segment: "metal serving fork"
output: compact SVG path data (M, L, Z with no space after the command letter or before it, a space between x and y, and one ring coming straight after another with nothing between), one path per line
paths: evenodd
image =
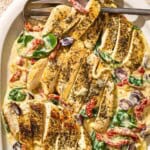
M53 7L54 8L56 6L62 4L69 5L71 4L67 1L69 0L28 0L24 8L24 18L26 21L29 17L34 16L38 17L42 16L46 16L48 17ZM102 8L101 11L103 13L107 13L124 14L141 15L150 15L150 9L143 9L127 8ZM87 0L79 0L82 5L85 6L87 2L85 1Z

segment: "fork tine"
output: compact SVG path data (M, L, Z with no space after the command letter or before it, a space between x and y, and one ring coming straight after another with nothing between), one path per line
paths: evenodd
M41 3L44 4L42 3L51 4L64 4L68 3L68 0L32 0L32 3Z
M35 9L39 8L43 8L54 7L60 4L51 3L53 4L47 3L32 3L28 6L30 9L34 9L35 7Z
M52 9L51 7L51 10L47 11L42 11L36 10L32 10L28 13L30 17L31 16L49 16Z

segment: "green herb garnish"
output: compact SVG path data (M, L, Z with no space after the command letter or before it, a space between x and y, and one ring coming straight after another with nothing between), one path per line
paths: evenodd
M44 36L43 35L43 39L45 43L45 45L49 52L53 50L57 45L57 37L54 35L50 33L48 34Z
M87 113L86 115L86 110L84 109L82 109L79 114L84 118L88 118Z
M92 145L92 150L104 150L108 149L106 148L106 144L103 142L101 142L96 139L96 135L94 131L93 131L90 137L91 137Z
M45 46L44 47L40 47L36 50L33 52L32 56L29 57L36 59L44 58L48 56L53 49L54 51L54 49L57 45L57 40L56 36L52 35L54 34L49 34L45 36L44 35L43 39L45 43Z
M84 109L82 109L79 114L84 118L87 119L89 118L86 113L86 110ZM97 117L97 116L99 109L98 107L97 107L93 109L92 112L92 117Z
M118 110L114 116L112 120L112 123L110 127L118 126L123 127L132 128L136 128L136 119L131 114L130 115L128 111L122 110Z
M106 63L108 63L112 65L110 66L114 68L119 67L120 63L117 61L113 59L112 58L110 55L105 52L99 51L98 48L100 44L101 43L97 43L94 50L94 54L100 58Z
M9 93L8 99L10 99L14 101L21 101L25 100L26 96L26 95L22 90L22 88L14 88L16 89L12 89Z
M138 79L132 76L130 76L129 79L129 83L134 85L137 86L142 86L143 84L143 79Z
M17 43L19 43L23 45L25 48L27 45L34 37L30 35L26 35L24 32L23 35L22 33L17 41Z
M48 49L42 48L40 49L36 49L38 50L34 51L31 57L32 58L38 59L47 57L49 55L49 51L46 50Z

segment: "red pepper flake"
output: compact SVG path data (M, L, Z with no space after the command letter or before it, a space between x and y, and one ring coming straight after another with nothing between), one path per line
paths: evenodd
M41 39L34 39L32 43L33 47L38 47L36 46L42 45L40 46L44 45L44 41Z
M86 108L86 113L88 117L92 117L93 116L92 111L94 109L97 102L94 98L92 99L87 103Z
M57 50L53 50L55 51L51 52L48 58L50 60L52 60L56 58L58 51Z
M34 39L31 44L32 44L32 47L28 50L27 50L26 54L27 54L32 51L36 50L36 49L40 47L38 46L43 46L44 45L44 41L41 39Z
M59 100L60 98L60 96L55 94L49 94L48 97L50 99L55 99Z
M26 22L24 26L24 28L28 31L34 32L32 31L36 32L39 32L43 30L43 28L39 26L32 26L31 23L27 22Z
M140 67L138 70L139 73L144 74L145 72L145 71L144 67Z
M142 114L143 116L144 109L150 105L150 100L146 99L143 99L140 104L136 105L134 109L134 113L135 113L137 119L142 119Z
M124 136L128 136L132 138L136 141L140 138L134 133L134 132L127 128L117 127L110 129L107 131L107 135L109 136L113 136L118 134Z
M45 95L43 89L39 88L41 89L38 90L40 95L43 97L45 97Z
M26 22L24 26L24 28L28 31L32 31L32 25L28 22Z
M133 129L134 132L140 132L146 129L146 124L139 124L138 123L137 128Z
M120 86L120 87L125 85L128 84L128 79L125 79L123 80L116 85L119 86Z
M31 63L31 65L34 65L35 64L37 60L33 58L34 59L30 59Z
M10 82L14 82L20 79L21 75L22 75L22 71L21 70L17 70L15 74L12 74L14 75L10 78Z
M121 148L123 146L132 143L130 141L125 139L117 141L112 140L111 138L106 135L102 135L98 133L96 135L96 139L99 141L103 141L110 146L116 148Z
M68 0L73 6L75 9L82 13L87 14L89 12L76 0Z
M61 45L60 42L59 42L55 48L50 54L48 58L50 59L48 60L52 60L55 59L57 55Z

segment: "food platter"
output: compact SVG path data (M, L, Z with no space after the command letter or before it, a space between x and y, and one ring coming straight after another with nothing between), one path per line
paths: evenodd
M0 79L1 87L1 104L2 104L4 97L6 89L6 86L8 74L6 71L8 67L10 52L12 45L13 42L19 34L23 28L23 21L22 12L24 5L26 1L24 1L18 2L17 0L12 3L12 4L9 8L4 14L1 18L0 21L1 26L0 27L0 39L1 43L0 43L1 63L1 81ZM140 27L141 27L149 42L150 40L150 32L149 34L150 28L150 21L146 21L145 23L145 20L148 20L150 17L145 17L139 16L141 17L133 16L135 17L128 16L130 20ZM121 1L119 2L121 6L129 7L144 8L150 8L146 0L146 2L142 2L142 6L141 4L141 0L136 1L136 5L134 0L126 0L126 1L121 3ZM7 150L11 149L8 144L4 133L4 130L3 127L0 133L1 137L0 143L1 142L0 146L2 146L1 149Z

